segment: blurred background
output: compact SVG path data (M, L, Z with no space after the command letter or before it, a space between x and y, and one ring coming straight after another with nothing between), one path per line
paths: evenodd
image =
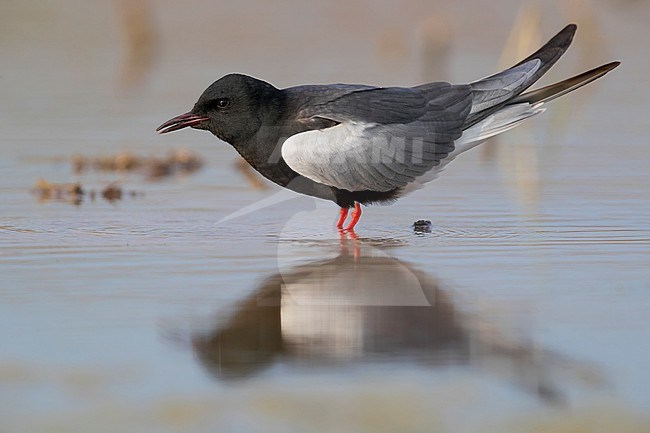
M218 431L223 432L490 431L649 432L650 291L649 91L647 43L650 5L643 0L495 1L297 1L181 2L135 0L73 1L4 0L0 9L0 432ZM340 238L333 228L335 205L281 192L246 167L231 147L204 132L188 130L159 137L153 132L161 122L189 110L204 88L223 75L239 71L279 86L335 82L409 86L431 81L470 82L516 63L572 21L579 25L572 48L539 84L548 84L616 59L623 64L608 76L551 104L545 114L457 159L438 180L392 206L367 208L356 239ZM221 224L221 219L243 209L256 209ZM412 228L415 220L431 220L430 226Z

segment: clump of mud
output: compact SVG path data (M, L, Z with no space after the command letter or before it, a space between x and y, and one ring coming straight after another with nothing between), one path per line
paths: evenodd
M413 223L413 229L415 233L431 233L432 228L432 224L430 220L418 220Z
M113 202L121 200L126 195L132 198L144 197L143 193L135 190L125 191L118 183L114 182L98 190L84 188L79 182L73 183L53 183L39 177L31 191L37 198L39 202L56 201L68 202L75 205L79 205L85 200L94 201L99 197L109 202Z

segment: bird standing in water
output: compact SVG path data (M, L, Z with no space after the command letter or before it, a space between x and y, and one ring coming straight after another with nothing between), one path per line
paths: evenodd
M191 111L164 122L157 130L161 134L189 127L206 130L232 145L251 166L272 182L296 192L335 202L341 208L336 226L343 230L350 209L353 209L346 230L352 232L361 215L361 204L391 202L433 179L456 156L544 111L546 103L595 80L618 66L620 62L612 62L552 85L525 93L568 49L577 28L571 23L536 52L509 69L468 84L455 85L444 82L435 82L412 87L382 87L342 84L301 86L279 89L266 82L242 74L229 74L216 81L203 92Z

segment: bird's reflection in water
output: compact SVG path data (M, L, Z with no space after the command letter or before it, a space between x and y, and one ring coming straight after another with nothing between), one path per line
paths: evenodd
M354 249L344 245L338 257L295 267L289 271L266 278L254 293L238 305L232 315L209 332L193 335L192 345L201 362L215 378L228 379L249 377L276 363L325 368L363 362L373 363L417 364L434 368L446 366L472 366L507 374L510 381L555 404L564 400L551 378L552 364L556 364L554 357L531 342L509 341L498 336L492 328L488 332L455 307L451 294L442 289L434 278L372 248L365 248L354 241Z

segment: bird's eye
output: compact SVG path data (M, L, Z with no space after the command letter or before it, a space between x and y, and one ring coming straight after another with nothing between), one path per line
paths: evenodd
M225 98L221 98L216 101L216 107L220 109L222 109L227 108L230 104L230 100Z

